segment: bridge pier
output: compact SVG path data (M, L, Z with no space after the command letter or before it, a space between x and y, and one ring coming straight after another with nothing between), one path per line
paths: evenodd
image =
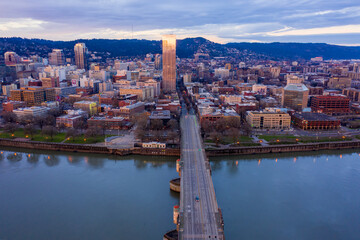
M174 178L176 179L172 179L170 182L170 188L172 191L180 193L181 188L180 184L181 180L180 178Z

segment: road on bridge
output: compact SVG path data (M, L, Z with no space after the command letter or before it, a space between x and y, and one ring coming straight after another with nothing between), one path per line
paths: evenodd
M222 220L220 215L213 184L211 177L209 165L204 151L200 134L200 128L195 114L189 114L183 107L183 113L181 119L181 130L182 134L181 153L181 157L183 164L181 171L180 213L179 239L224 239Z

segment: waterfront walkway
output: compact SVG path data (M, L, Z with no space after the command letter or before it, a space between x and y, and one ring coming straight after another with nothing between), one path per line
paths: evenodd
M181 131L182 135L181 152L182 167L181 170L180 213L179 230L179 239L224 239L222 217L218 207L213 184L210 172L210 166L205 154L196 115L187 113L184 109L181 119Z

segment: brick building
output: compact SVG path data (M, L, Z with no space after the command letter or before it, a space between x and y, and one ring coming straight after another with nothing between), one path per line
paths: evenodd
M304 130L320 130L339 129L340 127L340 120L337 119L321 113L293 113L291 117L293 125Z
M336 96L332 95L329 95L325 96L314 96L311 101L311 108L312 112L331 114L340 114L349 113L350 111L350 102L349 98L340 95Z

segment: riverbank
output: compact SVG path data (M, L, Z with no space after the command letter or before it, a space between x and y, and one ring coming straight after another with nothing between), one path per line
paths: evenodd
M132 148L120 149L97 145L87 144L54 143L23 140L0 139L0 146L42 150L56 151L75 152L118 155L122 156L134 154L137 155L166 156L180 156L180 149L167 148L165 149L153 149L137 147ZM262 146L240 147L236 147L220 149L206 149L206 153L208 157L218 156L241 155L267 154L274 153L303 152L325 150L348 149L360 148L360 141L340 141L338 142L324 142L300 144L292 144L276 145Z

